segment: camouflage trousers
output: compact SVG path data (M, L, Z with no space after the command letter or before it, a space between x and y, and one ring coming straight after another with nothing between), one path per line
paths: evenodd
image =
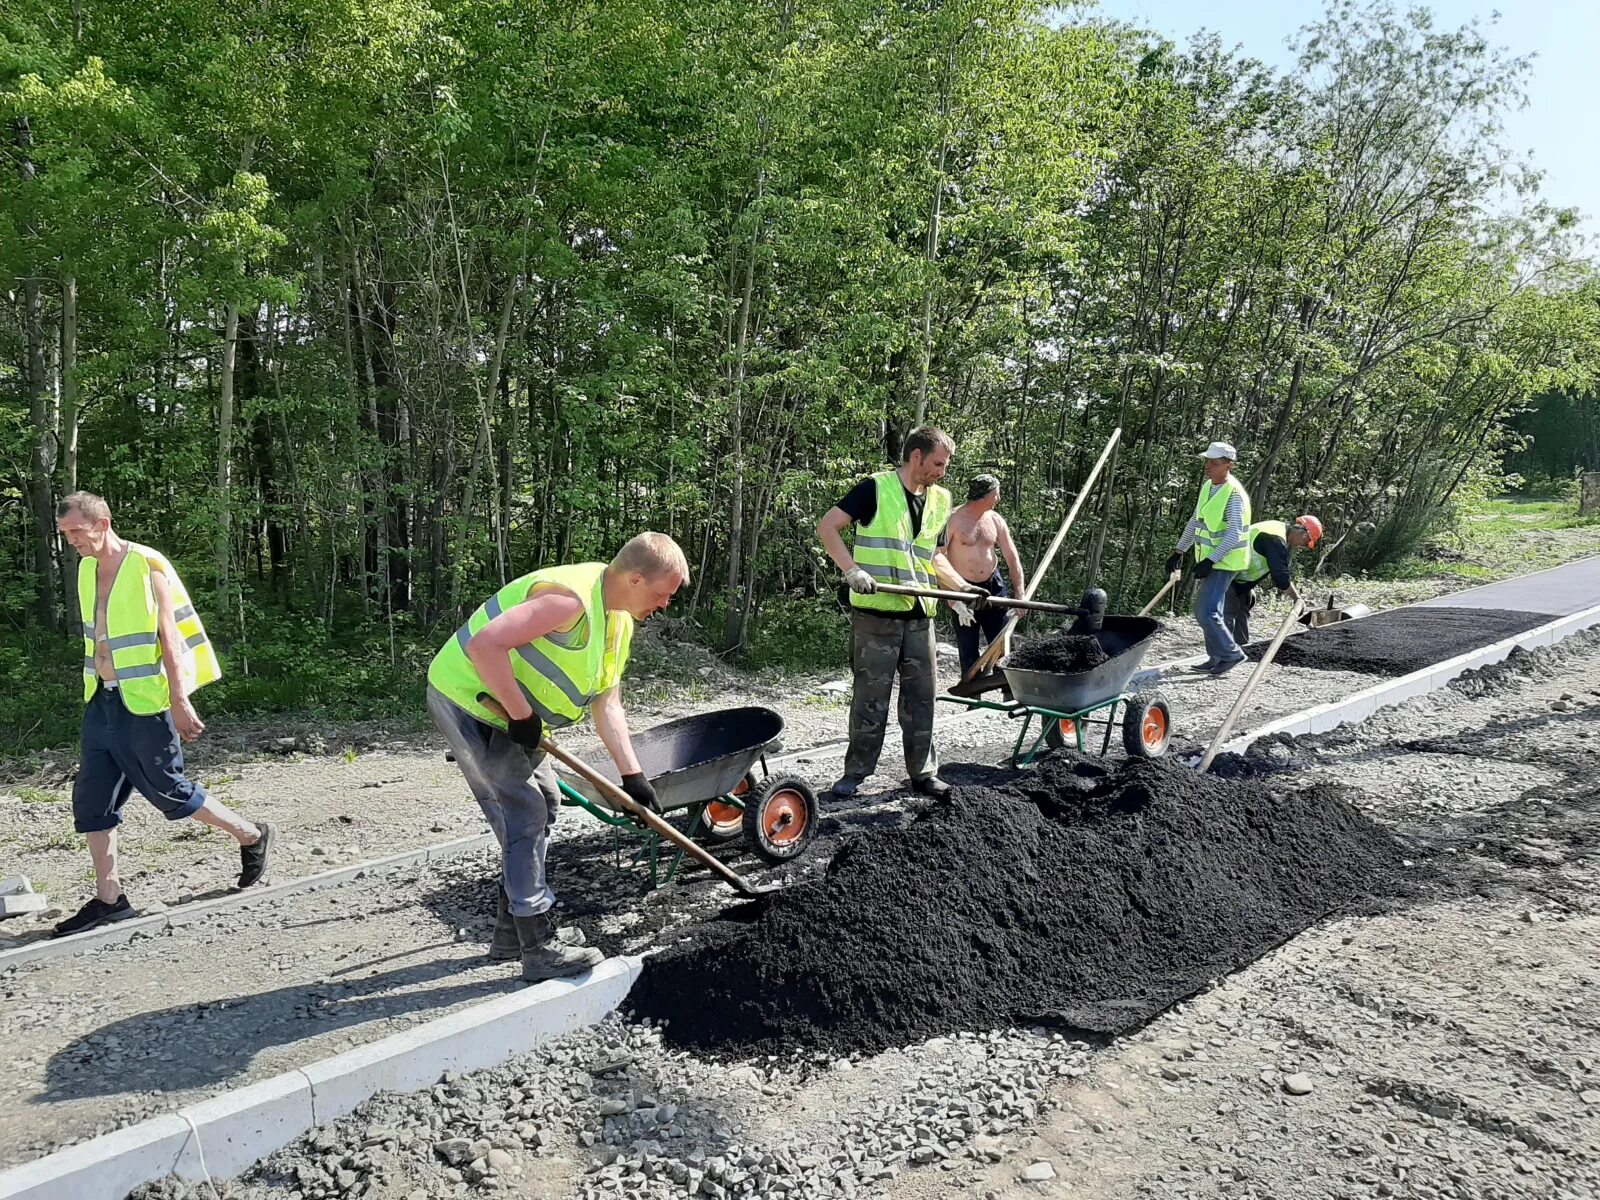
M898 710L908 774L914 781L937 773L938 764L933 737L936 685L936 652L932 620L897 620L857 610L851 613L851 656L853 678L846 774L864 778L872 774L877 766L887 726L890 696L897 674L900 682Z

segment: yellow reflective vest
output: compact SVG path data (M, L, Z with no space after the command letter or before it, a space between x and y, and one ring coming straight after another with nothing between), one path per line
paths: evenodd
M427 677L431 686L474 717L503 731L508 727L505 717L477 700L487 689L465 649L472 636L503 612L529 599L537 590L558 587L579 596L585 612L571 631L549 633L508 653L512 672L522 693L547 728L563 728L581 719L594 700L619 682L629 655L635 622L629 612L606 612L603 596L605 563L588 563L548 568L531 572L506 585L476 610L432 659Z
M1249 551L1247 564L1238 577L1241 582L1254 583L1266 577L1270 572L1270 565L1266 559L1255 550L1255 539L1258 533L1265 533L1283 540L1287 543L1287 526L1285 522L1269 520L1252 524L1248 527L1246 545Z
M166 577L180 639L181 694L185 696L221 676L218 658L178 573L167 558L149 547L129 542L128 551L114 578L106 608L106 638L120 694L127 709L137 715L156 715L171 707L171 688L162 659L159 638L159 611L151 582L152 572L161 571ZM83 558L79 565L78 590L84 648L83 689L85 703L92 698L99 682L95 661L95 620L97 609L97 564L94 558Z
M1252 515L1250 499L1242 484L1230 474L1225 482L1208 496L1212 485L1206 479L1201 481L1194 512L1199 524L1193 549L1196 562L1207 560L1221 543L1227 528L1227 504L1233 492L1237 491L1243 502L1242 524L1248 528L1251 523ZM1213 564L1218 571L1241 571L1248 565L1250 550L1248 537L1246 543L1233 549Z
M872 475L876 488L876 512L871 522L856 529L852 554L855 562L878 582L935 589L939 584L931 563L952 508L949 491L936 485L927 486L920 532L913 536L910 510L898 471L890 470ZM936 601L882 593L863 594L850 592L851 606L868 611L903 613L920 607L926 616L934 614Z

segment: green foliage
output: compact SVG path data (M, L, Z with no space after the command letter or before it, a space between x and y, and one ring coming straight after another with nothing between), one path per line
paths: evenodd
M956 434L955 477L994 469L1025 560L1036 562L1113 428L1125 433L1104 483L1047 580L1052 599L1100 582L1119 604L1147 599L1198 486L1193 450L1216 436L1235 441L1260 517L1315 511L1329 527L1326 570L1391 570L1514 473L1564 479L1600 438L1589 401L1571 401L1551 430L1512 425L1536 397L1589 395L1600 345L1600 292L1569 213L1550 209L1500 144L1499 116L1518 101L1528 71L1474 28L1438 29L1425 12L1337 3L1302 32L1299 66L1279 75L1202 35L1183 47L1137 29L1011 0L910 4L507 4L460 0L206 6L183 0L58 5L19 0L0 10L0 108L13 132L0 178L0 270L32 293L0 317L0 618L31 652L0 648L0 683L62 681L21 689L7 735L29 743L71 736L74 644L38 631L74 621L64 549L51 537L51 500L77 485L106 494L124 533L173 554L228 660L209 713L415 711L426 659L481 597L534 565L605 558L641 527L678 537L696 575L676 610L719 649L754 663L840 662L841 628L814 522L856 477L891 460L912 423L931 419ZM1588 449L1541 472L1515 458L1533 450L1570 442ZM218 436L225 375L234 401L230 442Z

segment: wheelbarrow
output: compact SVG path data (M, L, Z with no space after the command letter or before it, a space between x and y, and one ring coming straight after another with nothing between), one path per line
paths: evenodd
M1029 766L1044 749L1061 749L1071 740L1078 752L1087 753L1086 728L1100 725L1105 729L1099 753L1107 754L1113 729L1120 727L1124 751L1133 758L1156 758L1165 753L1171 739L1171 712L1169 702L1159 693L1130 693L1125 689L1149 650L1161 623L1151 617L1105 615L1100 630L1092 634L1110 658L1088 672L1064 673L1031 670L1010 666L1011 654L998 661L1012 697L1005 703L944 694L938 699L972 708L992 709L1023 720L1011 754L1011 766Z
M793 773L769 774L766 755L780 748L784 719L767 707L747 706L680 718L632 735L633 746L641 768L655 790L664 817L678 817L685 836L714 844L741 837L767 863L782 864L803 853L816 833L819 818L814 790L805 779ZM619 832L631 832L646 840L653 888L673 880L687 852L680 847L663 874L660 864L660 836L617 806L592 775L614 786L621 777L610 757L583 763L584 773L558 779L564 803L578 807Z

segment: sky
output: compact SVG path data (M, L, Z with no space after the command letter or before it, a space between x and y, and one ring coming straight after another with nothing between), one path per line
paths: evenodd
M1600 235L1600 0L1423 0L1435 15L1435 29L1455 28L1476 17L1487 30L1490 43L1505 46L1515 55L1535 54L1526 84L1527 107L1504 115L1507 146L1526 155L1545 175L1540 194L1554 205L1581 209L1589 235ZM1321 16L1324 6L1317 0L1099 0L1099 13L1161 32L1181 43L1201 27L1213 30L1228 44L1281 69L1294 65L1285 41L1295 30ZM1491 27L1488 20L1497 10L1500 16Z

